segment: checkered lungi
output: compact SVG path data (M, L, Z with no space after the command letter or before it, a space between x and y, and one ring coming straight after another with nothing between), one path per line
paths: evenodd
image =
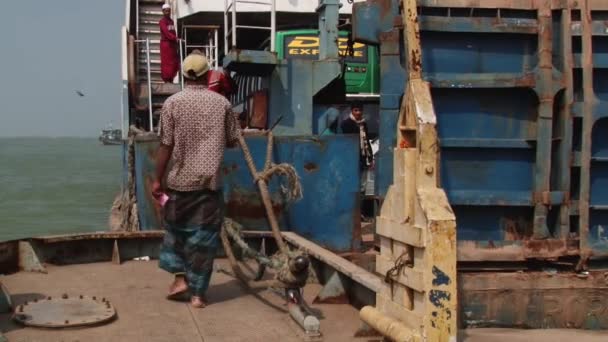
M164 207L164 221L166 233L161 247L159 267L171 273L185 275L192 295L203 296L209 285L213 268L213 263L219 244L219 235L224 214L223 207L223 196L221 191L213 191L209 190L182 192L170 190L168 194L169 198Z

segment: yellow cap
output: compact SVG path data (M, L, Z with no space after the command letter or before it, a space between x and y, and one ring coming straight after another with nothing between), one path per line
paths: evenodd
M191 79L195 79L200 77L206 73L209 69L209 65L206 57L199 53L190 53L184 60L182 64L182 71L185 78Z

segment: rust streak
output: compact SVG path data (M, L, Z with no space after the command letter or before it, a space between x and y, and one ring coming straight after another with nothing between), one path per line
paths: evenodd
M579 209L580 217L579 217L581 253L584 260L590 253L590 248L588 244L589 226L589 206L590 184L591 135L593 115L592 111L596 100L593 88L592 31L592 22L591 13L588 0L581 0L582 48L583 90L584 107L583 108L583 124L581 158L581 172Z
M309 162L304 165L304 170L309 173L311 173L315 172L319 170L319 166L317 164L310 162Z

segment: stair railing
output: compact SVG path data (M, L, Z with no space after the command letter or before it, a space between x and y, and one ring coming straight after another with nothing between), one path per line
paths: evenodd
M187 54L189 50L193 48L204 49L204 52L207 57L212 68L217 70L219 67L219 31L219 26L213 25L182 25L182 35L184 42L184 54ZM207 39L206 43L199 44L195 42L188 41L189 33L193 31L204 31L201 35L206 33Z
M149 131L153 132L154 129L153 118L152 93L151 78L151 71L150 48L150 39L146 38L145 40L135 40L136 43L145 43L146 57L146 65L147 81L148 97Z

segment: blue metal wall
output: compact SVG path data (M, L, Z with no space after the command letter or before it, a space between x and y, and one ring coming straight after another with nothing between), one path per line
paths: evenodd
M523 260L527 258L552 258L573 254L596 257L608 255L608 98L608 12L591 11L591 32L585 36L579 10L563 8L484 9L427 7L426 2L437 7L438 1L419 1L423 77L431 83L441 148L441 185L446 191L457 218L459 243L472 242L475 247L463 254L466 260ZM376 0L354 5L353 34L356 40L379 44L381 53L381 106L380 123L381 149L376 166L377 195L384 196L392 180L392 151L396 141L398 113L406 79L404 65L402 27L397 0ZM585 39L592 45L592 65L583 63ZM500 248L514 245L520 248L514 253Z
M343 252L358 248L360 243L359 221L360 217L359 201L358 142L356 136L335 135L318 137L306 136L275 137L273 158L275 163L287 162L293 165L301 179L304 198L288 207L277 180L271 181L270 188L273 205L282 229L293 231L325 247L338 252ZM227 215L241 223L249 230L269 230L263 205L240 149L231 149L226 152L222 169L224 180L223 186ZM161 229L160 209L151 195L151 184L154 178L155 156L158 140L136 141L136 182L138 207L141 230ZM266 137L248 137L247 142L258 168L262 168L266 151Z

